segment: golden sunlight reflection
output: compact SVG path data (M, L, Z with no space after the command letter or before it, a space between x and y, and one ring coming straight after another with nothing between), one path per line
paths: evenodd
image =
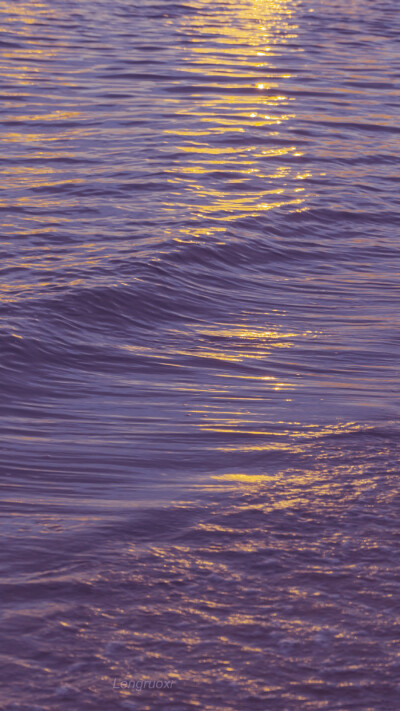
M363 466L336 463L333 470L328 461L326 466L320 466L316 469L309 467L300 470L296 469L279 471L273 474L264 473L252 474L233 472L212 476L212 479L220 485L229 488L241 487L250 490L268 490L268 497L262 497L259 504L251 503L251 509L257 508L266 512L274 510L290 509L297 506L305 506L310 500L311 496L320 501L322 505L326 505L337 498L342 506L348 505L353 503L366 492L370 492L376 484L378 477L373 475L365 475ZM347 481L351 482L344 491L342 476L348 477ZM237 509L244 509L249 508L245 502Z
M203 218L215 225L249 217L257 217L273 209L303 210L308 192L298 188L296 181L311 176L298 174L297 159L302 155L295 145L286 145L288 136L282 132L283 127L295 121L295 99L286 95L284 87L291 74L279 68L279 57L286 44L297 38L296 12L298 0L255 0L243 3L231 0L223 13L217 15L207 12L185 16L180 29L183 37L196 33L196 43L185 44L183 50L183 70L188 76L189 85L187 89L189 101L181 102L171 98L169 103L180 119L177 127L167 129L169 143L174 135L179 158L168 168L170 184L174 189L174 201L164 201L164 209L172 213L179 209L188 209L195 224ZM193 240L195 225L186 230L186 241Z

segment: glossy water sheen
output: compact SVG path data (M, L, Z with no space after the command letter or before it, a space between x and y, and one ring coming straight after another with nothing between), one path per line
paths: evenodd
M399 307L399 13L395 0L86 0L0 1L2 131L1 196L1 459L4 545L1 570L5 614L1 626L1 685L7 708L22 711L124 709L256 711L345 710L394 711L399 708L398 605L398 443ZM173 690L111 689L113 680L174 680Z

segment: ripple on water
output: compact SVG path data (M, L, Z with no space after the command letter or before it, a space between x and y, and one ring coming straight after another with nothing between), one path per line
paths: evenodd
M0 2L2 131L0 274L1 477L5 546L1 569L5 609L1 642L7 709L128 708L203 709L383 709L397 708L396 540L398 435L398 180L395 169L399 148L397 121L399 18L393 0L309 0L139 1ZM111 687L114 680L175 682L164 690Z

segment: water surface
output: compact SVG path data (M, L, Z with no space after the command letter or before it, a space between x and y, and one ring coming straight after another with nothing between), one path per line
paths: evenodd
M2 532L5 539L1 568L4 608L0 645L7 709L220 709L225 711L323 709L394 711L398 708L398 576L399 252L399 16L393 0L232 0L216 1L80 0L31 2L0 2L2 123L0 283ZM112 689L114 680L174 680L174 689Z

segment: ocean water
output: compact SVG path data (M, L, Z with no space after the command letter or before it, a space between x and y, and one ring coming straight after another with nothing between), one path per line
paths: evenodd
M0 689L6 711L94 710L201 711L396 711L400 708L399 455L400 277L399 125L400 17L395 0L129 0L20 0L0 3L1 185L0 281L1 565Z

